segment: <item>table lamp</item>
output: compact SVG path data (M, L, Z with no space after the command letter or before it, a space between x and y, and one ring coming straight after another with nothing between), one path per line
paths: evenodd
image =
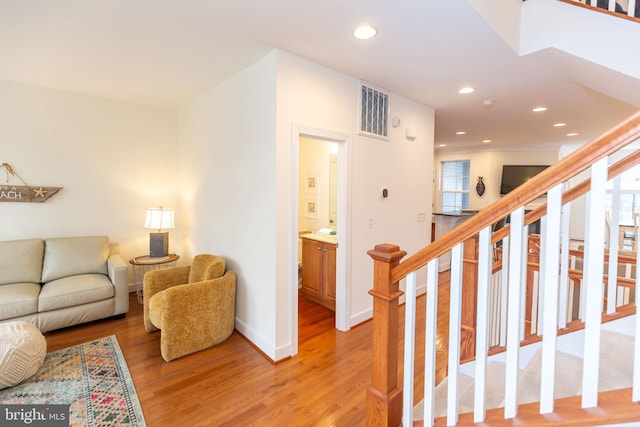
M149 229L157 229L159 232L151 232L150 236L149 257L163 257L168 255L168 232L163 230L169 230L174 228L174 210L161 208L147 208L144 228Z

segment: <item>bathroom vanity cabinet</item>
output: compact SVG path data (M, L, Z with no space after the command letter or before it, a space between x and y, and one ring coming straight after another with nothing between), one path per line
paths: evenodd
M311 233L300 236L302 240L302 285L301 290L305 297L328 308L335 311L336 281L336 249L335 236L318 236Z

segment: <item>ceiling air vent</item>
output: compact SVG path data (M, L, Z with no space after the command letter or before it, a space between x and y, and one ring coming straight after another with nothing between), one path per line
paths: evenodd
M368 136L372 136L377 138L388 139L389 94L379 89L365 83L361 83L360 124L360 133Z

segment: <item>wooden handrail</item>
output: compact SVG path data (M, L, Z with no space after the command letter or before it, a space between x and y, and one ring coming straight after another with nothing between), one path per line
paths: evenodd
M636 22L640 22L640 18L626 14L613 11L609 11L609 10L590 5L591 4L586 4L572 0L558 0L564 3L590 10L624 19L630 20Z
M608 170L608 179L610 180L623 173L630 168L640 164L640 150L632 153L610 166ZM589 178L585 180L567 190L562 197L562 203L565 204L575 200L584 195L590 190L591 184ZM524 224L528 225L543 217L546 213L547 208L546 203L525 214ZM506 225L492 234L492 243L495 243L505 238L509 233L510 229L510 225Z
M461 242L480 232L485 227L492 224L505 217L519 207L523 206L539 197L555 186L563 183L588 168L597 161L623 148L640 137L640 110L615 127L599 136L590 143L583 146L532 178L528 181L491 205L489 209L483 209L464 222L464 227L458 227L448 232L392 269L390 279L392 283L402 279L412 272L424 266L431 260L445 253Z

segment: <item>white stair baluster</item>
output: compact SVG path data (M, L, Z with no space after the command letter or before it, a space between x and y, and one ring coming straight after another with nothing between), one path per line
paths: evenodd
M603 281L604 240L605 206L608 157L596 161L591 167L591 190L587 211L589 220L586 224L586 231L583 287L585 288L585 328L583 374L582 395L582 408L589 408L597 406L598 398L598 381L600 350L600 331L603 302Z
M437 326L438 288L438 275L439 267L438 258L435 258L427 264L427 278L425 322L425 354L424 385L424 411L423 418L425 426L433 426L435 417L434 410L434 398L436 363L436 348Z
M617 293L618 267L619 230L620 193L620 188L621 176L619 175L612 180L612 202L610 214L609 235L609 263L608 267L607 304L607 313L611 314L616 311Z
M448 385L447 418L447 425L450 426L456 425L458 421L458 386L461 338L461 314L462 292L463 247L465 243L460 243L452 248L450 279L450 306L449 329Z
M537 298L532 298L532 305L536 308L537 320L536 331L538 336L541 336L543 332L544 312L543 302L544 300L544 294L546 290L546 285L544 280L546 265L543 261L544 257L544 253L547 243L546 244L547 236L547 228L548 210L546 215L541 218L540 252L539 257L539 271L537 276L534 271L534 285L537 285L538 289L538 293ZM534 320L532 316L532 329Z
M485 228L479 233L478 272L477 303L476 342L475 377L474 422L480 422L484 421L486 414L486 404L485 400L486 388L486 380L487 360L489 340L489 310L492 262L491 231L491 226Z
M627 12L628 16L634 17L635 9L636 2L640 0L630 0L628 1Z
M523 259L523 245L526 249L527 244L523 230L524 218L524 207L520 207L511 213L510 218L511 222L510 237L510 250L508 290L507 327L506 349L505 400L504 415L505 419L514 418L517 414L517 388L520 341L522 328L521 315L523 305L521 300L522 288L522 273L526 259Z
M502 261L501 282L500 325L500 346L506 346L507 326L507 317L508 295L509 271L509 263L510 241L508 236L502 240Z
M585 320L586 296L586 267L588 256L590 249L589 245L586 243L590 241L589 237L590 229L588 225L591 220L591 213L589 208L591 197L591 192L588 192L585 196L586 201L585 205L586 207L584 215L585 226L583 256L583 275L582 280L579 284L579 295L578 302L579 300L578 313L579 319L584 322Z
M569 268L569 259L570 243L569 234L570 216L571 204L568 203L563 206L561 222L561 259L559 292L558 313L559 328L566 328L568 313L568 296L569 288L568 284L569 280L568 272Z
M544 230L545 236L541 262L545 266L544 270L545 274L540 278L544 285L544 289L541 307L544 312L542 316L542 334L543 338L542 347L540 413L545 414L553 412L554 408L555 365L558 310L558 270L559 264L561 211L562 207L562 186L558 185L547 192L547 217Z
M414 381L415 375L414 371L415 349L416 299L416 272L414 271L408 275L406 279L405 302L405 327L404 352L403 411L403 425L411 425L413 421L413 399Z

